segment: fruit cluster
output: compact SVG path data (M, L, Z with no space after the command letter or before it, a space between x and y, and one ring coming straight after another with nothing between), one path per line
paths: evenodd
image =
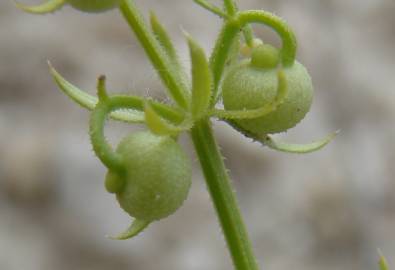
M93 149L98 157L108 169L105 184L107 191L115 194L120 206L135 220L130 228L115 239L127 239L137 234L153 221L166 217L178 209L186 199L191 183L191 167L189 159L177 141L178 136L181 132L190 131L199 123L213 117L226 121L242 133L276 150L295 153L304 153L314 151L326 145L332 138L333 134L322 140L306 145L298 145L279 142L268 134L283 132L299 123L310 109L313 95L313 86L309 75L304 66L295 60L296 50L296 38L286 22L270 13L259 10L226 12L202 0L196 1L205 8L224 18L224 26L209 61L203 49L187 34L192 66L191 80L186 74L179 60L175 49L167 33L155 16L151 13L151 30L147 27L141 15L137 11L132 0L50 0L38 6L17 5L28 12L37 13L53 12L66 4L86 12L97 12L119 7L124 16L137 36L166 87L174 104L167 104L134 96L108 95L105 85L105 79L102 75L98 81L98 97L90 96L67 81L51 67L51 72L60 88L70 97L80 105L91 110L90 132ZM114 151L104 137L104 127L107 116L117 120L134 123L144 123L148 130L126 136ZM257 23L270 27L278 33L282 40L282 48L277 49L253 37L250 24ZM216 106L222 98L224 109L220 109ZM241 45L241 35L243 31L246 45Z

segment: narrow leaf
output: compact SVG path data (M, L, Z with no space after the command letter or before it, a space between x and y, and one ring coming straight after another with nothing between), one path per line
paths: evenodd
M264 144L268 146L268 147L278 151L290 153L295 153L299 154L310 153L318 150L322 148L335 138L334 137L339 133L339 131L335 131L337 132L332 133L323 139L313 142L309 144L294 144L283 142L268 135L262 140L259 140Z
M182 79L174 69L173 65L169 65L169 59L162 47L157 40L154 34L148 30L146 23L142 15L139 11L135 4L135 1L129 0L124 0L120 2L120 10L142 46L155 69L158 73L168 92L171 97L181 108L186 109L189 107L189 89Z
M178 63L178 57L176 51L170 38L164 27L161 24L154 13L152 11L150 14L150 21L152 30L156 38L160 44L166 52L170 59L175 62Z
M98 102L98 98L92 96L81 90L63 78L49 63L50 71L55 81L62 91L69 97L78 104L83 107L89 110L93 110ZM144 123L144 116L143 112L139 111L131 110L121 110L110 113L110 117L116 120L133 123Z
M135 219L128 229L117 236L113 237L114 236L106 236L109 238L115 240L126 240L131 238L137 235L145 229L150 223L150 222L145 221L137 219Z
M155 37L159 44L163 49L168 58L169 58L170 64L175 71L175 75L179 77L183 84L187 87L190 86L184 69L180 61L175 48L165 28L159 21L155 14L152 11L150 14L150 20L151 28L153 32Z
M196 3L207 10L221 17L221 18L225 18L225 19L229 18L228 14L227 14L220 8L205 0L194 0L195 4Z
M203 49L186 33L187 37L190 51L192 70L192 102L191 107L193 119L197 119L205 115L207 111L210 104L212 80L208 61L205 54Z
M63 6L66 0L48 0L48 1L38 5L32 6L25 5L21 3L17 2L15 2L16 7L26 12L36 14L42 14L54 12Z

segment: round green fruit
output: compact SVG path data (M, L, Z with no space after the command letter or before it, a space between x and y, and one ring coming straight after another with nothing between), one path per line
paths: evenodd
M189 160L179 144L173 138L166 136L158 136L148 132L138 132L124 138L117 147L116 151L123 159L126 172L122 175L109 171L106 177L106 188L113 187L111 183L122 183L122 185L117 187L119 191L115 193L122 208L131 216L137 219L148 221L158 220L167 216L174 212L182 205L188 194L189 189L191 185L191 168ZM122 179L117 179L117 177L122 177Z
M251 60L244 62L230 70L223 80L222 85L223 102L226 110L244 110L257 109L273 101L277 94L278 80L276 67L278 63L276 59L279 55L272 48L268 47L266 49L262 48L253 52ZM303 65L296 61L292 65L283 68L287 83L287 95L283 103L278 106L276 110L262 117L251 119L234 120L242 128L257 135L262 135L283 132L299 123L310 109L313 97L313 88L310 76Z

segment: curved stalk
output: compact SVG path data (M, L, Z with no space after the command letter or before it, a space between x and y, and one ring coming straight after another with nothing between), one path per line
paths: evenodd
M205 176L206 182L212 199L233 260L236 270L258 270L258 266L255 258L253 252L243 220L238 206L236 197L232 187L223 162L223 158L216 143L210 124L209 120L205 119L198 122L191 131L191 136Z
M97 156L105 165L109 169L121 173L124 169L123 161L121 157L114 151L107 141L104 134L104 127L106 118L108 114L115 110L126 108L134 109L139 107L140 101L138 98L122 96L115 96L110 98L106 96L106 95L103 91L99 97L99 102L94 109L91 114L90 125L90 133L91 141L93 149ZM99 80L99 92L100 90L102 80Z
M235 0L224 0L224 7L227 13L230 17L234 17L238 11L238 8L236 3ZM246 25L248 26L243 27L242 31L243 31L244 38L248 46L252 48L253 44L253 40L254 36L252 28L250 25Z
M285 21L281 18L276 16L271 13L261 10L250 10L248 11L243 11L238 13L237 19L243 28L246 24L254 23L258 23L266 25L274 30L279 35L282 40L282 47L280 51L283 66L286 67L290 66L294 63L296 54L297 44L296 38L293 32Z
M221 79L228 59L231 52L233 41L237 36L240 30L252 23L257 23L265 25L271 28L278 33L282 40L282 47L280 51L281 55L282 65L285 67L291 66L294 62L296 53L297 43L293 32L284 20L268 12L261 10L251 10L249 11L244 11L236 13L233 19L229 20L225 23L217 40L210 59L210 64L213 74L213 80L214 84L213 91L213 97L218 97L219 84Z

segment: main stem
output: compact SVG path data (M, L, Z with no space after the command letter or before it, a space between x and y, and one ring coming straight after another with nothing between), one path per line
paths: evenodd
M231 185L223 160L212 131L211 124L207 118L196 123L191 132L193 142L203 170L208 188L214 204L235 266L236 270L258 270L258 266L248 237L248 234L242 219L241 213L238 206L236 197Z
M230 252L235 266L237 270L258 270L258 266L254 257L252 249L242 217L228 176L220 153L211 129L209 119L204 119L197 122L191 131L192 138L205 176L207 185L216 209ZM188 108L188 103L184 95L184 90L177 81L172 70L167 68L169 66L165 59L160 48L152 34L147 28L143 19L134 4L134 0L122 0L120 8L125 18L135 33L153 64L170 90L175 100L184 108Z

